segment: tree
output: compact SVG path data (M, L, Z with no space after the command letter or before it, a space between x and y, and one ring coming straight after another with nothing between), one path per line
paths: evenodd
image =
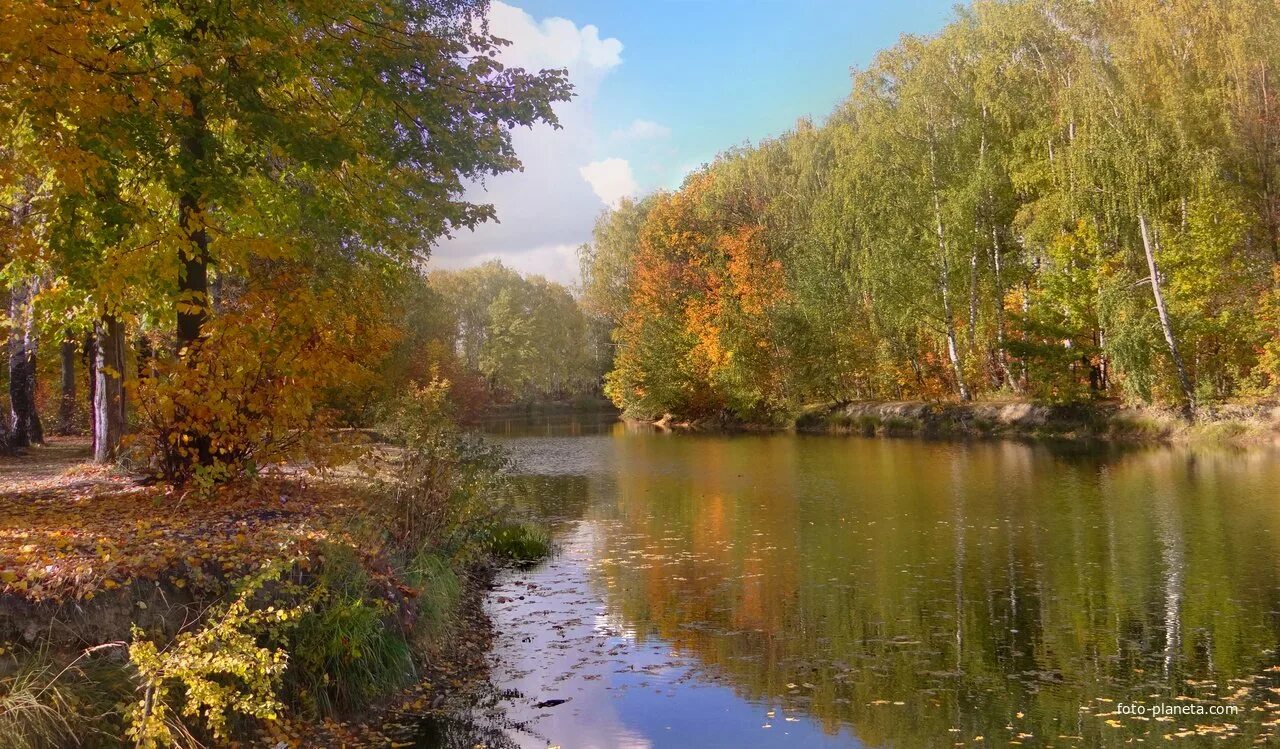
M23 4L5 11L5 26L19 30L0 43L0 112L8 138L0 147L0 188L8 197L33 178L43 186L22 250L51 268L50 305L101 331L95 397L103 456L113 454L118 410L112 390L128 376L110 364L124 359L122 326L168 340L196 377L157 365L146 411L189 424L172 448L197 465L216 463L218 435L200 434L196 425L213 423L186 409L164 409L164 381L205 392L206 400L230 396L209 379L199 350L218 324L218 310L248 297L269 305L255 292L292 273L310 291L361 274L392 276L421 262L435 238L493 217L493 206L471 204L463 194L470 181L519 167L509 136L514 127L556 122L552 104L571 93L564 72L505 68L496 58L503 44L484 25L487 2L351 0L320 5L289 0L248 4L149 0L122 4ZM225 350L219 356L261 360L253 350ZM375 360L382 348L345 354ZM314 386L319 377L297 379L295 387ZM317 403L314 393L299 402Z
M457 271L435 271L428 277L431 290L437 294L442 320L434 323L440 326L433 334L444 348L456 356L461 369L483 376L488 385L490 399L524 401L565 398L592 393L603 372L592 358L587 316L566 287L538 276L523 276L493 260L478 267Z

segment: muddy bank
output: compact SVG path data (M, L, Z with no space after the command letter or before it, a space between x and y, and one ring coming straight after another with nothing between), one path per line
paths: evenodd
M670 415L651 423L661 429L716 431L792 430L811 433L857 434L868 436L970 437L1013 437L1165 443L1202 441L1247 444L1280 443L1280 403L1269 401L1201 406L1190 420L1174 409L1124 406L1116 403L1044 404L1025 402L939 403L903 401L899 402L862 402L822 405L809 408L792 421L775 424L750 423L723 417L684 421Z

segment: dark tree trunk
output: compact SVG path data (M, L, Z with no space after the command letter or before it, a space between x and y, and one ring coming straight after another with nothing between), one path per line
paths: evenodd
M135 344L135 354L137 366L137 373L140 380L149 377L153 373L155 357L155 351L149 338L144 333L137 336Z
M210 304L208 270L210 259L208 233L204 224L202 197L193 184L188 183L179 198L179 227L188 241L179 251L180 266L178 284L176 347L180 356L191 349L198 341L209 312ZM181 143L182 156L191 174L198 175L205 172L207 128L201 94L197 84L193 84L193 88L187 92L190 115ZM202 19L191 31L188 40L193 45L199 43L207 27Z
M181 250L181 267L178 286L177 347L180 355L184 355L191 350L198 341L208 314L209 295L208 290L208 235L202 224L203 220L197 198L190 194L184 194L180 200L180 226L190 243Z
M36 405L36 363L37 341L32 304L38 289L38 280L33 278L19 281L12 290L10 301L10 317L11 325L9 359L9 389L12 417L12 439L17 448L43 443L43 431Z
M124 326L118 318L108 315L102 318L96 326L93 373L94 377L93 402L94 461L100 463L112 462L117 455L124 428L124 408L123 385L124 361Z
M65 339L62 343L60 349L61 363L61 396L59 406L59 413L58 434L65 436L75 433L76 389L76 360L77 348L75 342L70 339Z
M179 197L179 227L186 241L179 251L180 268L178 281L176 347L179 358L188 361L193 359L211 310L209 279L210 253L208 232L205 225L204 197L199 190L199 183L193 180L184 185ZM206 172L208 130L199 83L197 79L186 92L190 115L185 122L180 147L189 174L197 178ZM182 438L195 452L201 465L207 465L212 461L209 435L188 428ZM198 19L185 39L193 47L201 44L209 28L205 19ZM176 416L179 423L188 421L186 414L179 410Z

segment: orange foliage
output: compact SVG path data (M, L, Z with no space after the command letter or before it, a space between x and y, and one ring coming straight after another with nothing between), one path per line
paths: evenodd
M777 355L781 347L771 313L788 298L782 264L771 256L762 226L755 224L724 226L714 220L715 210L709 205L710 177L704 174L691 180L679 193L657 197L641 233L632 273L632 304L615 336L621 347L608 390L622 407L645 411L670 408L686 416L708 415L731 406L752 408L764 401L777 399L785 373Z
M357 386L371 375L365 363L374 362L389 348L393 332L377 317L375 304L353 305L334 289L316 290L296 285L286 276L279 276L245 293L205 326L205 334L196 349L177 359L156 362L137 387L142 419L138 443L151 466L169 479L180 481L193 477L218 480L289 460L304 459L321 466L344 454L327 436L333 413L322 406L326 392L333 388ZM360 290L366 300L377 298L372 289ZM192 434L205 436L205 440L192 440Z

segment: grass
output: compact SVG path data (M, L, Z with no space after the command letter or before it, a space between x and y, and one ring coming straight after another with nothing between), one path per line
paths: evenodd
M110 662L95 665L83 659L87 653L83 653L68 664L55 661L45 650L16 652L9 655L16 664L8 675L0 678L0 745L12 749L40 749L82 744L94 732L92 724L118 716L115 712L117 699L131 692L134 685L125 672L123 664Z
M922 429L923 425L918 419L894 416L884 419L883 426L885 432L891 434L898 434L913 433Z
M1171 426L1167 421L1151 416L1142 415L1125 418L1117 418L1112 420L1109 425L1110 436L1128 439L1142 439L1157 440L1167 438L1172 430Z
M37 749L41 747L57 746L75 736L68 701L57 681L57 674L50 665L38 659L22 667L17 673L0 681L0 733L6 746L16 749Z
M407 580L421 592L416 599L421 632L429 637L440 634L452 619L463 592L462 582L447 559L429 550L422 550L412 562L407 573Z
M315 606L299 620L288 647L291 657L286 677L295 701L312 714L328 716L355 709L411 682L414 672L410 645L383 596L379 594L364 566L350 547L332 544L325 552L323 565L314 585Z
M1194 427L1193 433L1196 439L1200 439L1210 442L1231 442L1239 439L1247 435L1252 431L1252 427L1247 423L1236 420L1224 420L1226 421L1212 422Z
M545 528L528 522L509 522L497 526L491 534L487 550L496 558L519 564L533 563L550 555L552 548L550 535Z

